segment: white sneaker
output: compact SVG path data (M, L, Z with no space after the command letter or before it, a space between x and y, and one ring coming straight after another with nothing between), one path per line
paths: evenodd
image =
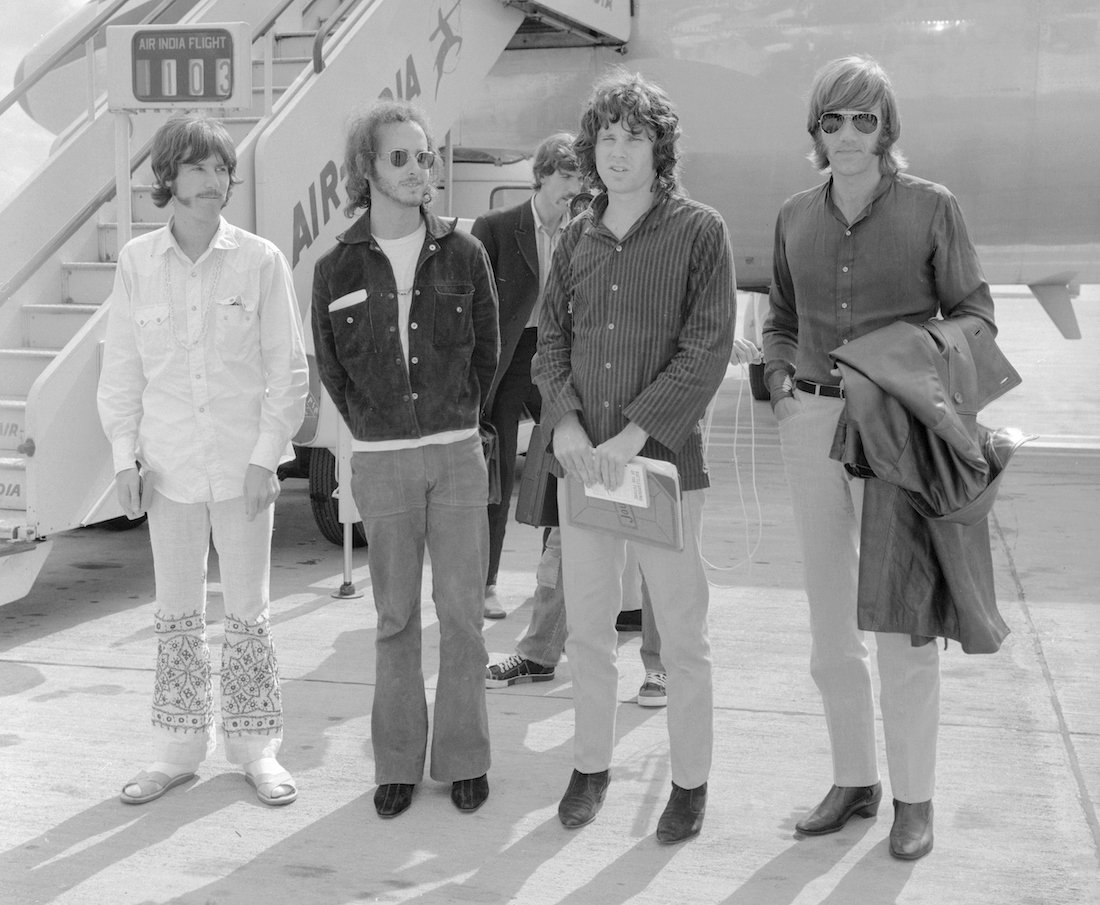
M667 705L667 695L666 691L667 675L662 672L651 672L647 671L645 679L638 692L637 703L644 707L658 707Z
M495 586L486 586L484 605L484 618L489 619L502 619L506 617L506 613L499 600L496 595Z

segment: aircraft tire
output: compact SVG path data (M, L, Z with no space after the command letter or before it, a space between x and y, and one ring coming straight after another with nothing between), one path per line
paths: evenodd
M762 363L749 364L749 379L751 392L754 399L758 401L770 400L770 394L764 380L764 375L765 365Z
M309 466L309 488L312 512L316 523L325 539L337 546L343 546L343 525L339 522L338 501L332 496L337 487L335 457L328 448L313 448ZM368 545L362 521L353 525L352 538L353 547L362 548Z

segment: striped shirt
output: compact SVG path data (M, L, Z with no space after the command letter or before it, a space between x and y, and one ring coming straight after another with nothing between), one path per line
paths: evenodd
M538 348L532 371L543 398L541 425L551 430L567 412L576 410L592 444L597 447L633 423L649 435L640 455L674 463L678 468L683 491L709 487L699 422L724 377L734 338L735 278L729 235L721 216L713 209L680 195L664 195L638 220L621 240L601 223L608 197L600 194L590 209L570 222L555 252L539 325Z

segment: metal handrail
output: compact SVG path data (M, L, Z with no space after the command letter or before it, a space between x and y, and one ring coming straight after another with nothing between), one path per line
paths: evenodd
M67 241L71 238L98 209L115 195L116 186L113 179L106 184L34 255L5 283L0 288L0 303L5 302ZM295 0L284 0L277 9L267 16L254 31L252 37L253 43L269 31L279 17ZM152 140L143 145L131 158L131 173L141 165L151 153ZM166 0L144 21L150 21L176 0ZM66 48L66 53L81 40L86 39L86 34ZM15 93L25 86L30 87L25 79ZM35 74L49 71L44 67L40 67ZM114 9L128 0L122 0L110 8ZM96 28L103 17L97 17ZM51 56L50 66L57 61Z
M110 6L98 15L78 34L72 38L31 74L23 79L0 103L0 115L17 102L36 84L52 70L54 66L78 46L92 37L102 24L129 0L116 0ZM164 0L152 13L143 20L143 24L151 21L162 13L169 6L176 0Z
M314 72L318 74L324 70L323 46L329 35L341 22L348 11L362 1L360 0L344 0L333 15L319 28L314 40L313 51L313 62Z
M283 2L261 22L259 26L253 31L251 39L253 43L263 36L272 28L276 21L289 6L298 0L283 0Z

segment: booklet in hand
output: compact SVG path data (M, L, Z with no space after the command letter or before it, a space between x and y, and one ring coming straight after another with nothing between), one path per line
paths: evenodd
M630 461L623 484L613 492L600 485L589 487L569 476L565 477L567 504L566 518L571 525L677 551L683 549L683 532L680 485L676 466L670 463L639 456Z

